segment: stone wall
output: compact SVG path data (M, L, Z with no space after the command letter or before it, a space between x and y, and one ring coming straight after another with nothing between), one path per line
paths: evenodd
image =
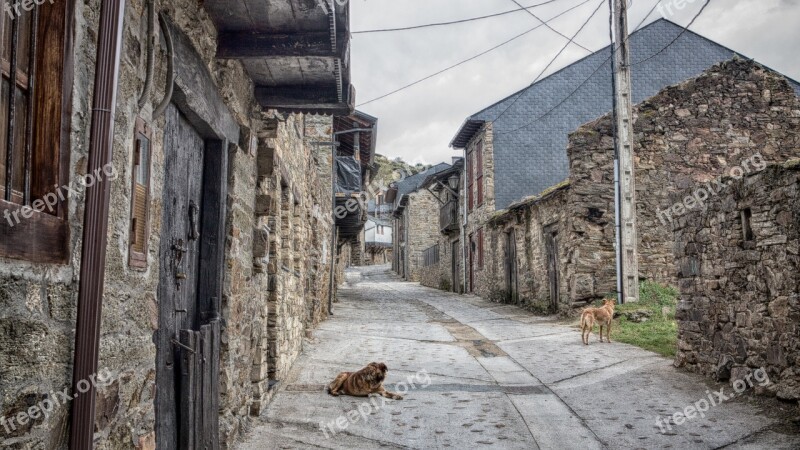
M543 313L556 311L559 306L556 302L567 303L569 299L568 276L563 276L568 270L568 258L569 242L563 242L563 237L568 235L566 227L566 204L570 186L565 183L547 190L540 195L511 205L507 211L502 211L489 220L487 229L491 245L487 248L486 257L492 261L488 268L490 272L488 289L492 300L500 302L512 303L534 311ZM507 270L506 261L510 243L514 245L512 251L516 252L516 273L517 277L515 285L509 286L511 280L507 280ZM554 301L551 297L551 283L548 254L553 250L559 276L551 281L557 286L558 300ZM548 246L547 239L550 235L555 237L556 246Z
M216 29L198 1L190 0L155 1L156 10L166 10L172 21L186 34L208 67L222 97L242 130L242 140L229 148L228 209L220 386L221 437L224 448L229 448L252 414L260 413L268 397L269 380L282 378L298 354L307 331L326 316L330 261L330 148L310 146L307 140L330 140L331 118L278 115L260 111L253 98L252 83L238 62L216 60ZM166 56L157 44L153 89L142 112L136 104L145 81L146 8L143 0L126 1L119 92L114 133L113 164L120 177L112 182L99 367L114 373L113 383L100 389L97 396L96 449L154 448L155 346L152 339L158 325L159 250L164 186L164 117L152 120L152 108L165 96ZM82 193L69 199L70 259L66 265L46 265L0 258L0 416L11 416L69 386L71 379L84 198ZM75 7L74 79L70 144L70 183L86 172L100 0L69 2ZM128 264L132 154L135 121L139 115L153 128L149 254L147 270L132 270ZM69 404L8 434L0 428L0 448L66 449ZM289 201L263 215L264 194ZM272 162L278 168L272 176L264 175L266 161L274 155Z
M756 370L765 368L771 383L758 391L785 399L800 400L800 159L790 164L773 166L762 172L740 180L726 179L730 186L705 210L696 212L680 219L675 232L675 254L680 280L681 297L676 316L679 328L678 347L675 364L721 381L744 380Z
M439 222L438 213L433 215L432 211L438 212L439 203L431 193L423 188L410 194L403 216L407 228L408 238L405 254L407 261L408 272L405 277L409 281L420 281L422 273L425 269L423 265L423 255L424 251L438 242L439 236Z

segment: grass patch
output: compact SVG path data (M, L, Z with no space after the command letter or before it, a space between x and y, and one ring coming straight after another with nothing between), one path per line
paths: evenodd
M616 311L623 312L646 311L650 312L650 318L640 323L632 322L623 316L616 320L612 329L612 340L637 346L667 357L672 357L676 354L677 331L677 324L675 320L675 315L678 293L674 288L651 282L643 282L640 287L640 302L616 306Z

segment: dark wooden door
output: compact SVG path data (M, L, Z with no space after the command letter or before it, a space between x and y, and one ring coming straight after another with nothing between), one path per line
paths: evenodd
M559 282L558 259L558 248L557 231L550 229L545 229L545 235L548 273L550 297L550 307L552 312L556 312L558 309L559 297Z
M209 315L207 299L200 300L201 251L210 243L203 236L202 220L205 141L174 105L167 108L164 141L165 167L160 253L159 310L159 330L157 334L157 365L156 424L158 448L173 449L203 449L218 448L214 394L219 351L218 340L219 336L218 319L215 315Z
M506 285L507 299L510 303L515 304L518 302L517 271L517 259L515 230L513 229L506 233L505 258Z
M459 293L461 289L460 286L459 266L458 262L459 246L459 241L454 241L451 245L451 272L452 288L452 292Z
M469 274L468 272L469 280L469 291L471 294L474 290L474 262L475 256L476 246L474 238L474 235L470 235L469 240Z

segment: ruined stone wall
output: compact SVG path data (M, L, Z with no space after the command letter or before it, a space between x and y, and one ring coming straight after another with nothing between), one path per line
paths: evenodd
M714 181L725 174L756 173L764 162L783 161L800 154L800 103L795 93L784 78L749 61L734 60L712 67L699 77L665 89L635 108L635 141L640 270L641 277L667 284L676 283L671 243L673 222L683 213L693 214L682 207L677 209L671 195L678 191L704 189L709 193L707 203L714 202L720 188ZM570 136L568 152L570 163L569 235L566 240L575 248L570 254L568 273L572 301L595 299L616 290L614 262L614 227L613 142L610 116L606 116L582 127Z
M729 188L704 211L699 211L680 219L675 232L675 256L679 275L681 296L676 316L679 325L676 365L722 381L744 380L756 370L765 368L771 383L758 391L785 399L800 400L800 227L800 159L790 164L773 166L762 172L740 180L728 179Z
M490 220L488 229L492 245L487 250L486 257L491 259L489 283L490 300L515 304L540 313L555 312L559 306L551 298L551 283L548 257L549 251L554 251L558 275L567 273L567 267L569 244L563 241L563 236L567 235L566 222L566 203L570 187L566 183L555 188L545 191L542 195L511 205L509 209L499 212ZM515 268L507 266L506 260L510 241L515 246L517 283L509 287L508 271ZM567 281L569 277L561 276L553 281L558 287L558 300L562 305L569 302ZM546 241L548 235L555 235L556 245L551 250Z

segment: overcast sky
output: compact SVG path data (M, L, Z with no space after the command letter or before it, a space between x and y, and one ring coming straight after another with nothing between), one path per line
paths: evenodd
M492 52L443 74L394 95L357 108L379 118L378 153L416 163L439 163L459 154L447 146L466 117L529 85L567 41L546 27L542 27ZM402 32L354 35L352 42L352 70L358 105L473 56L537 25L538 21L523 11L499 17L455 25ZM690 29L800 81L800 0L711 0L711 4ZM352 31L399 27L469 18L518 8L512 0L351 0ZM594 52L608 45L608 0L589 0L588 2L552 22L551 26L570 37L592 13L601 1L606 2L575 40ZM687 0L683 11L674 7L683 0L662 0L664 16L682 25L688 24L705 0ZM586 0L557 0L532 10L538 17L546 20ZM571 45L546 73L551 73L589 54L585 49ZM632 30L657 1L653 0L634 0L628 20ZM525 7L545 0L517 0ZM657 9L646 23L663 17Z

